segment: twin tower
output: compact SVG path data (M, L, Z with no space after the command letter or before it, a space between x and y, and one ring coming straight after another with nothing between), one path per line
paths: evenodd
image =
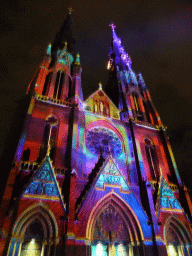
M9 161L3 161L1 171L7 168L9 174L2 199L0 214L0 255L15 256L33 255L40 256L129 256L177 256L192 255L192 235L191 220L192 207L188 193L180 178L165 129L154 106L141 74L136 75L131 66L132 62L115 31L115 26L111 23L112 39L107 67L109 75L108 82L104 91L100 83L98 90L84 100L81 82L81 69L80 57L75 50L75 43L72 31L71 9L62 27L56 35L54 42L48 46L45 56L28 88L22 113L24 112L22 127L16 144L10 147L15 149ZM13 137L17 137L17 133L12 133Z

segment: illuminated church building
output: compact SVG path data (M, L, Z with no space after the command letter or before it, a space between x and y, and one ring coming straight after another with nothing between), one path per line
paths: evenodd
M26 97L29 101L28 110L25 115L25 120L5 189L1 204L0 245L0 255L15 256L58 256L62 255L71 256L113 256L160 255L177 256L192 255L191 203L188 192L181 181L165 129L151 99L143 78L141 74L136 75L131 66L131 59L123 47L121 40L116 34L115 26L111 23L112 35L112 41L109 53L108 65L109 79L104 91L100 83L98 89L84 101L81 82L81 69L80 56L76 54L72 28L71 10L61 29L56 35L53 45L49 45L44 58L28 88Z

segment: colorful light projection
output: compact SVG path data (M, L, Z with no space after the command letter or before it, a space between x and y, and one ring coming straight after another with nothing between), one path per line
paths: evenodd
M45 161L37 172L33 178L33 180L26 189L24 193L26 195L30 194L37 195L47 196L54 197L59 197L59 193L58 188L51 169L50 168L48 161L45 160Z
M92 245L92 256L107 256L107 246L99 242L98 244L94 245Z
M113 40L116 44L118 48L121 55L121 58L124 63L128 66L131 66L132 62L130 56L125 52L124 48L121 44L121 39L117 37L115 30L115 26L116 27L112 22L109 26L111 26L113 35Z
M167 248L168 256L178 256L178 254L176 248L175 249L174 245L168 245Z
M119 137L111 130L104 127L100 127L96 126L97 127L94 127L87 132L86 139L86 144L89 150L90 150L92 154L97 155L103 154L104 158L108 156L110 154L115 157L117 157L121 154L122 150L122 145Z
M32 255L37 256L43 255L40 253L43 253L42 248L42 247L41 243L36 241L35 239L31 239L31 241L29 242L24 242L22 246L22 250L21 251L20 256L27 256L25 255L34 256Z
M92 256L105 256L109 255L114 256L125 256L129 255L131 256L133 255L132 251L132 247L127 246L129 245L119 244L102 244L100 241L98 244L94 245L92 245Z
M120 186L123 191L129 191L129 188L122 175L115 164L111 158L110 158L103 171L100 175L97 181L96 186L97 188L104 189L105 185L110 186Z
M171 189L168 185L166 181L164 180L166 179L163 179L162 184L160 195L161 195L160 204L161 208L163 208L163 210L178 209L182 210L182 209L178 201L174 195Z

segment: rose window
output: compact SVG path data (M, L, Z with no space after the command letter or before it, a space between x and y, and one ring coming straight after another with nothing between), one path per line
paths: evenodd
M118 157L120 154L122 150L122 147L121 142L118 136L113 131L108 129L104 127L94 127L87 132L86 139L86 144L88 148L91 152L92 153L96 155L100 155L102 153L104 157L106 157L110 154L114 157Z

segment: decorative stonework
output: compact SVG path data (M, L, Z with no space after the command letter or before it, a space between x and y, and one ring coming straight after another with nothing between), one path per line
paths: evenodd
M108 207L103 210L98 217L96 221L96 222L93 235L93 241L100 241L108 243L122 242L126 242L129 240L127 231L126 226L122 218L112 205L109 204Z
M86 137L86 144L88 148L91 152L92 153L96 155L100 155L102 153L104 157L106 157L110 154L115 157L117 157L121 154L122 150L122 145L119 137L111 130L104 127L100 127L96 126L88 131Z
M121 188L121 191L125 191L128 192L129 190L129 188L124 178L118 169L113 159L110 157L102 172L101 172L96 184L96 188L100 189L104 189L106 185L107 186L111 186L112 187L117 186Z
M163 210L177 209L182 210L182 209L178 201L174 195L173 192L165 180L164 178L162 182L161 192L160 205L162 209L163 207Z
M56 182L53 175L54 175L53 171L52 171L49 163L48 160L45 160L44 162L36 172L33 178L33 181L29 184L24 193L25 197L27 195L35 195L42 196L55 197L59 197L59 192L57 187Z

